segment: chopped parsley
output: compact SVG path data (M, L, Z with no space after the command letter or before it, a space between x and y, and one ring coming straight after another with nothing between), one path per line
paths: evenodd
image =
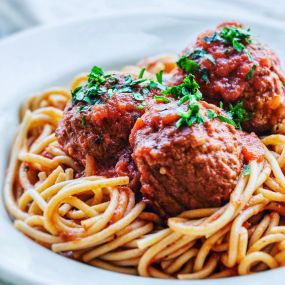
M247 30L238 27L232 26L227 26L222 29L218 34L218 32L214 32L212 36L204 38L204 42L208 43L220 41L230 45L237 51L240 52L245 52L248 58L248 60L252 62L252 57L248 50L246 49L245 44L249 44L252 42L250 29L245 29ZM225 54L227 54L231 51L228 49L226 49Z
M156 101L161 101L167 103L171 102L172 101L168 98L164 96L155 95L154 98Z
M144 73L146 69L145 67L142 67L138 75L139 80L141 78L143 78Z
M249 119L249 115L244 107L242 100L235 105L230 104L230 109L228 113L235 123L237 128L240 129L241 129L241 123Z
M161 72L156 73L156 78L158 83L162 84L163 82L163 70L159 71Z
M190 57L195 60L202 58L204 58L208 59L211 63L216 64L214 57L212 55L208 53L203 49L197 49L192 52L191 52L184 54L188 57Z
M220 115L216 114L213 110L208 109L207 112L207 116L209 119L213 119L216 118L223 122L233 125L236 129L236 124L233 119L229 118L231 117L227 117Z
M222 39L218 33L216 32L214 32L212 36L208 37L209 36L204 37L204 42L209 43L213 42L222 41Z
M185 55L181 55L183 56L177 61L178 68L179 67L185 72L189 74L192 73L197 73L195 72L199 71L200 65L194 61L190 59Z
M80 113L84 112L92 105L98 104L102 104L107 99L111 99L114 93L118 92L123 93L129 93L136 101L141 102L145 100L144 95L148 94L151 88L155 88L157 89L164 90L167 88L162 83L163 70L156 74L157 81L152 79L142 78L145 71L144 66L140 71L137 79L133 79L130 74L124 76L124 77L113 74L105 74L103 70L100 67L94 66L88 76L88 80L86 84L82 86L76 88L71 92L72 96L72 104L75 105L81 103L77 110ZM139 109L145 108L140 103ZM81 125L86 125L83 121Z
M208 70L206 68L202 68L204 69L201 69L201 80L207 83L209 82L208 74Z
M246 48L244 44L244 42L248 44L249 44L253 41L251 41L251 36L250 29L245 30L245 29L240 28L232 26L228 27L224 27L221 31L220 34L223 39L225 43L230 44L236 51L240 52L245 51L250 62L251 60L252 62L252 58L250 54Z
M183 81L180 85L168 87L165 91L161 92L166 95L172 94L172 96L179 100L177 105L181 105L187 102L187 111L183 112L177 112L180 118L176 124L177 129L183 125L189 126L189 127L195 123L202 123L205 121L204 117L200 113L200 109L198 101L202 99L202 95L199 89L199 84L195 81L194 75L190 74L185 77Z
M143 102L137 106L138 111L139 110L143 110L146 106L146 103L144 102Z
M243 176L248 176L250 173L250 165L245 165L243 169Z
M204 49L197 49L192 52L188 52L180 57L180 58L177 62L178 67L180 67L185 73L192 74L198 72L200 68L200 66L197 62L193 61L198 59L205 58L209 60L212 64L216 64L216 62L213 56L205 51ZM203 81L208 82L207 68L203 68L201 71L202 73L202 79Z
M285 81L281 83L283 84L284 87L285 85Z
M246 76L246 80L248 81L253 78L254 74L256 70L257 66L258 65L254 64L247 74Z
M144 97L141 93L137 92L134 92L132 95L133 98L138 101L144 101Z
M239 129L241 129L241 123L249 118L247 111L244 109L243 102L239 102L235 105L230 104L230 109L227 113L228 117L216 114L213 110L207 110L207 115L209 119L212 119L217 118L221 121L232 125L236 128ZM222 108L223 107L220 101L220 108Z

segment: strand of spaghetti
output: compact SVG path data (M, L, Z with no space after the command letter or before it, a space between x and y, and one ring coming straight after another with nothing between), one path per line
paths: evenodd
M26 163L20 163L20 166L18 171L18 175L21 186L23 188L24 192L28 190L33 188L34 187L30 181L27 174L27 168Z
M246 228L244 227L243 226L240 230L239 237L238 246L237 261L239 264L241 260L245 257L247 253L248 241L248 232Z
M185 252L187 251L195 245L195 239L194 241L187 243L184 245L179 247L178 249L174 251L174 250L170 253L168 254L164 257L162 262L165 261L174 260L172 259L176 258L181 255ZM156 260L163 259L158 256L161 254L159 253L159 254L155 257L155 261ZM166 248L165 250L160 253L162 254L163 256L165 251L166 253L167 249ZM176 244L178 244L182 239L182 238L175 243Z
M60 173L63 173L63 170L61 166L59 166L54 170L53 170L46 180L33 190L39 193L43 192L43 191L52 186L55 188L56 187L60 187L60 185L58 184L54 185L55 182ZM25 210L29 202L30 203L32 200L32 198L29 191L26 192L19 198L18 203L20 209ZM45 197L42 198L45 199ZM66 181L65 184L67 183Z
M156 260L167 259L165 260L169 259L174 255L175 257L175 253L185 246L193 244L193 237L184 235L185 236L183 236L175 242L173 243L171 247L169 247L158 253L155 257Z
M113 252L110 252L100 256L100 260L101 259L108 261L117 261L130 259L134 258L139 257L146 251L144 250L143 250L135 248L136 249L125 250Z
M270 164L273 172L278 182L283 189L285 189L285 178L283 173L279 166L278 162L272 154L266 147L265 149L265 156L266 158Z
M90 264L96 267L97 267L111 271L116 272L133 275L137 275L137 269L135 268L129 268L118 266L113 265L109 263L102 261L98 259L97 259L90 261Z
M194 263L194 269L193 267L194 272L198 272L202 270L206 259L211 250L211 249L216 242L230 230L231 225L227 225L222 229L218 231L204 242L201 247L198 253Z
M153 257L156 256L156 255L170 244L171 244L177 240L181 237L181 233L170 233L169 235L164 238L164 239L150 247L144 254L141 258L140 263L139 261L138 271L141 276L149 277L150 276L148 270L148 268L153 261L154 263ZM194 241L195 237L193 237Z
M274 256L275 260L280 264L278 265L284 266L285 264L285 250L284 250L280 252Z
M208 261L205 266L202 270L194 273L186 274L178 274L177 278L183 280L198 279L202 279L210 275L215 269L218 263L218 259L219 259L217 255L213 254Z
M259 224L258 224L249 240L249 246L253 245L256 241L260 239L266 231L270 223L270 216L268 215L266 215Z
M276 212L271 212L270 215L270 223L266 232L266 234L270 234L271 233L271 229L278 226L280 221L280 215Z
M86 216L84 212L80 210L74 210L70 211L66 214L68 218L76 220L78 220L86 218ZM105 211L109 204L109 200L108 202L104 202L100 204L91 206L92 209L98 213L101 213ZM61 213L60 213L61 215L63 214Z
M80 239L80 240L62 243L55 244L52 246L52 250L56 252L72 250L79 249L89 248L95 245L99 241L107 238L126 226L135 220L143 210L145 207L145 203L143 202L139 202L130 212L129 214L128 214L120 220L99 232L91 236Z
M53 196L49 202L47 207L44 213L45 221L45 225L48 230L52 233L56 234L57 230L54 224L54 220L52 219L56 217L57 210L63 202L66 197L71 196L77 194L77 195L85 192L89 190L96 191L101 191L101 188L117 186L122 185L126 185L129 181L128 177L115 177L117 178L102 179L93 181L83 180L78 184L71 183L70 185L67 185L62 188L61 191L56 194L58 195ZM113 208L116 202L115 201L112 205ZM111 206L109 205L108 209Z
M41 242L48 244L50 244L62 242L62 239L59 237L54 236L44 232L40 230L38 230L30 226L24 222L20 220L15 220L14 224L16 228L26 235L35 240Z
M228 252L228 257L226 262L227 266L231 268L236 264L238 251L238 247L239 235L241 228L245 221L246 221L251 217L257 214L262 211L265 207L265 205L263 204L259 204L247 209L240 213L240 214L233 222L230 233L229 247Z
M52 129L51 125L47 124L46 125L45 124L41 133L29 148L29 152L31 152L37 154L41 153L49 144L57 140L54 133L52 133Z
M32 102L32 110L34 110L40 107L40 102L41 102L46 99L50 96L55 94L59 94L64 96L68 100L70 100L71 94L70 96L70 92L64 89L60 88L51 88L53 89L46 90L46 91L36 95L32 97L31 104Z
M86 263L87 262L91 260L115 249L130 241L135 239L148 233L153 229L153 223L149 223L145 225L126 234L117 238L116 239L93 250L84 255L83 254L83 259Z
M285 189L280 186L277 181L274 181L276 180L270 177L269 176L265 182L265 185L271 189L272 190L276 192L279 192L285 194Z
M191 249L187 251L183 254L179 256L176 260L167 267L165 271L170 274L172 274L176 272L180 269L181 269L184 264L193 258L196 257L197 253L198 253L198 249L194 248Z
M18 159L21 161L29 163L32 163L36 168L41 169L43 166L50 169L53 169L59 166L59 162L55 160L44 157L40 155L35 154L22 151L21 151L18 156Z
M271 201L285 202L285 194L280 193L271 191L272 190L267 190L263 188L259 188L257 192L262 194L263 196Z
M81 223L83 227L80 233L79 232L80 236L86 236L97 233L104 228L110 221L114 213L118 203L119 197L119 191L115 188L111 193L111 198L109 206L103 214L99 216L95 216L96 220L91 224L87 226L83 224L83 220ZM65 202L65 197L69 195L70 190L73 186L69 188L63 188L60 194L67 190L66 196L63 196L63 199L57 201L53 200L58 196L53 197L49 204L44 213L45 221L45 226L51 233L56 234L61 231L66 232L73 232L73 229L64 227L60 222L60 216L57 210L60 205ZM80 186L85 186L85 190L88 190L90 186L87 186L82 183L81 182ZM92 190L102 191L99 187ZM94 217L90 218L94 220ZM100 219L97 218L100 217Z
M172 231L171 229L165 229L160 231L159 231L155 233L149 235L138 241L138 248L141 249L146 249L146 248L151 246L156 243L157 243L166 237L173 232Z
M138 257L139 258L128 259L117 261L112 262L112 264L120 266L137 266L139 262L140 258Z
M150 266L149 268L149 272L150 276L156 278L169 279L173 279L174 277L159 270L154 267Z
M238 271L239 275L251 274L250 270L252 266L258 262L262 262L266 264L268 267L272 269L278 267L278 263L276 261L271 255L264 252L254 252L246 255L244 259L241 262L238 267Z
M18 154L23 143L26 138L30 123L32 119L32 115L30 111L27 111L19 128L18 133L14 142L10 158L10 162L8 168L4 186L4 196L5 204L10 215L18 219L25 220L29 215L20 209L19 208L16 201L15 201L13 188L16 175L16 170L18 166Z
M285 234L279 233L275 233L277 234L270 234L265 236L258 240L248 249L248 253L254 252L262 250L262 249L270 244L275 243L281 242L285 240Z

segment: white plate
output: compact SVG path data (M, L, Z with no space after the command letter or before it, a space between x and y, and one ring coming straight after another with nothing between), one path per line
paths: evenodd
M4 173L12 140L17 124L17 112L20 103L29 95L55 85L67 85L75 74L89 69L93 64L113 69L136 61L146 56L155 55L159 53L178 52L201 31L214 26L223 20L239 19L249 26L276 50L281 59L285 63L285 29L279 21L266 21L262 18L242 19L236 15L219 16L209 13L201 15L193 13L177 12L141 12L122 15L106 15L102 17L89 19L36 29L11 37L0 44L0 182L4 180ZM182 281L150 279L119 274L95 268L60 256L40 246L17 231L13 226L3 206L2 195L0 195L0 278L16 284L78 285L111 284L121 285L132 284L161 284L165 285L182 284L226 284L230 281L232 285L244 283L250 284L280 284L285 277L285 268L265 272L249 276L220 280L194 281Z

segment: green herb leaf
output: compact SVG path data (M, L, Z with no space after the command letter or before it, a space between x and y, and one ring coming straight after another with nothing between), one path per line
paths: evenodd
M234 120L231 119L227 117L221 115L217 115L217 118L221 121L229 124L234 126L235 128L237 127L234 121Z
M141 78L142 78L146 69L145 67L142 67L138 75L139 80Z
M212 119L217 117L217 115L213 110L209 109L207 111L207 115L209 119Z
M132 95L133 98L138 101L144 101L144 96L138 92L134 92Z
M249 115L244 107L242 100L235 105L230 104L230 108L229 113L230 116L235 123L236 124L236 128L241 129L241 123L249 119Z
M205 68L204 67L201 71L201 80L207 83L209 82L208 74L208 70Z
M254 74L256 70L257 66L255 63L246 75L246 80L248 81L253 78Z
M214 57L210 54L208 53L203 49L197 49L192 52L189 52L184 55L188 58L191 57L191 59L196 60L201 58L205 58L209 60L211 63L216 64Z
M143 110L146 106L146 102L143 102L137 106L138 111L139 110Z
M185 72L189 74L194 73L198 71L200 67L199 64L192 60L187 57L188 56L183 55L177 62L177 65Z
M164 96L155 95L154 98L156 101L160 101L168 103L172 101L168 98Z
M159 71L161 72L156 73L156 78L158 83L162 84L163 80L163 70Z
M209 36L204 37L204 42L209 43L213 42L222 41L222 39L218 33L216 32L214 32L212 36L208 37Z
M243 176L248 176L250 173L250 165L245 165L243 169Z

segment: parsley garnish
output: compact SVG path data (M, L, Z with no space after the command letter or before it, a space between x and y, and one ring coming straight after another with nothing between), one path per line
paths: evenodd
M243 169L243 176L248 176L250 173L250 165L245 165Z
M230 117L232 118L235 123L237 128L240 129L241 129L241 122L245 121L249 119L249 116L246 110L245 110L242 100L235 105L230 104L230 108L229 113Z
M199 71L200 65L194 61L188 58L186 55L182 55L182 57L177 61L177 65L185 72L189 74L190 73L194 73L198 71Z
M247 74L246 76L246 80L248 81L253 78L254 74L256 70L257 66L258 65L254 64Z
M239 102L235 105L230 104L230 109L228 113L227 111L228 117L222 116L223 115L218 115L212 110L207 110L207 115L209 119L217 118L221 121L232 125L236 128L239 129L241 129L241 123L249 118L247 111L244 109L243 102ZM222 108L223 107L220 101L220 108Z
M145 70L146 70L145 67L142 67L138 75L138 77L139 79L143 77Z
M154 98L156 101L160 101L168 103L172 101L168 98L164 96L155 95Z
M284 87L285 85L285 81L281 83L283 84Z
M246 48L243 42L250 43L251 43L251 36L250 29L245 30L237 27L229 26L231 27L225 27L221 30L220 34L223 39L225 43L230 44L236 51L240 52L245 51L250 62L251 60L252 62L252 58L250 54Z
M210 54L208 53L203 49L197 49L192 52L189 52L185 54L185 56L190 57L195 60L202 58L204 58L208 59L211 63L216 64L214 57Z
M205 68L204 67L201 71L201 80L207 83L209 82L208 73L207 69Z
M146 102L143 102L137 106L138 111L139 110L143 110L146 106Z
M214 32L212 36L208 37L209 36L204 37L204 42L209 43L218 41L222 41L222 39L218 33L216 32Z
M156 73L156 78L158 83L162 84L163 82L163 70L159 71L161 72Z
M177 105L181 105L187 102L188 106L186 112L179 112L180 119L177 121L176 126L178 128L183 125L190 126L195 123L204 123L204 117L199 113L200 109L198 101L202 99L202 95L199 89L199 84L195 81L194 75L190 74L185 77L183 81L180 85L168 87L165 91L161 92L166 95L172 94L172 96L179 100Z
M208 109L207 111L207 115L209 119L213 119L216 118L223 122L233 125L236 129L236 124L233 119L221 115L217 115L213 110Z
M137 92L134 92L132 95L133 98L138 101L144 101L144 97L141 93Z

